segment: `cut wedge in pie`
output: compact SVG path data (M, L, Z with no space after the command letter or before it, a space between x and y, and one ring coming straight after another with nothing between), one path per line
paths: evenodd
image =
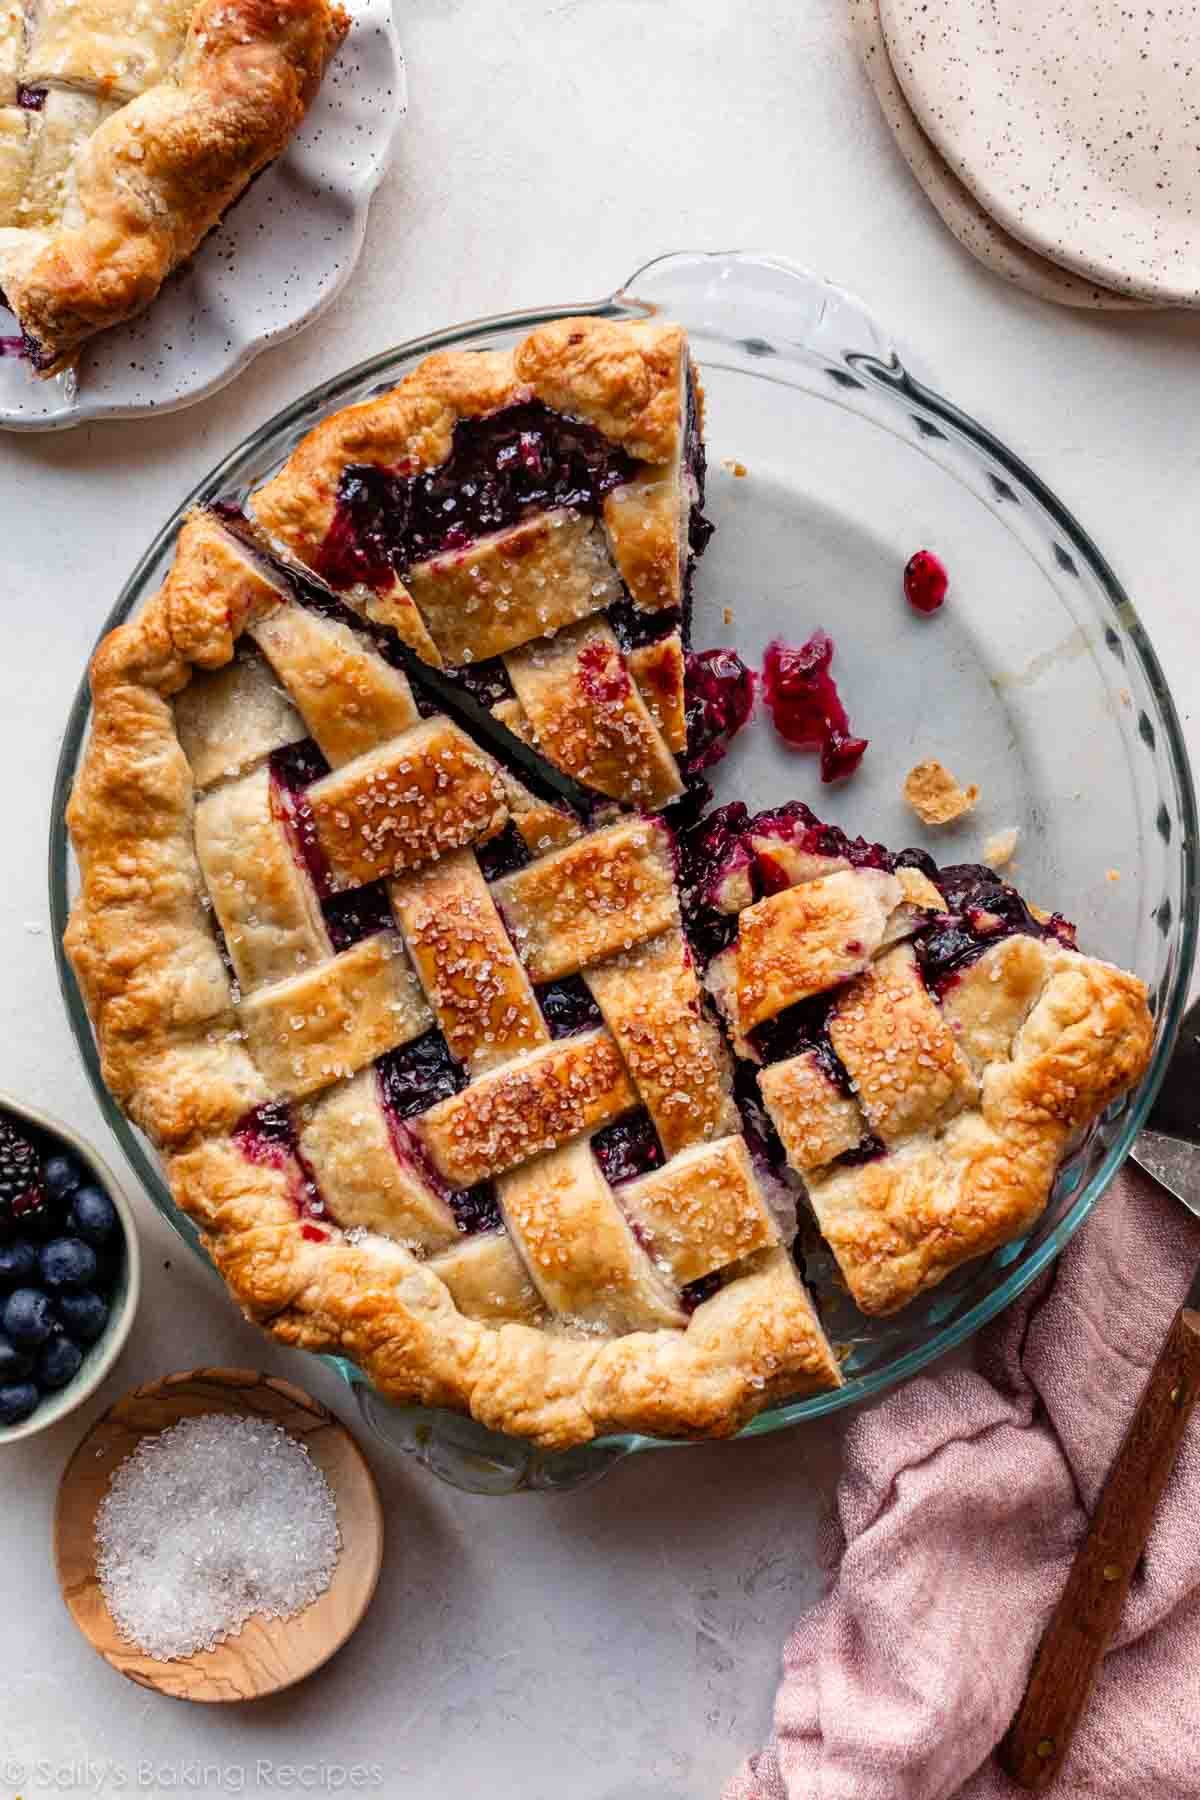
M1146 1067L1153 1028L1140 982L1077 951L1071 926L1036 914L994 873L849 839L798 803L754 816L740 804L707 813L700 775L749 712L750 678L734 654L691 651L690 580L705 543L703 397L679 327L579 318L537 329L512 351L431 356L394 391L328 418L247 505L189 516L167 581L141 615L106 638L92 664L93 727L68 815L82 879L67 938L114 1095L159 1147L171 1185L242 1307L284 1342L354 1358L389 1397L468 1410L483 1424L562 1448L614 1430L726 1436L767 1404L839 1385L839 1366L792 1255L799 1206L812 1209L860 1308L884 1313L1029 1228L1046 1204L1062 1153Z

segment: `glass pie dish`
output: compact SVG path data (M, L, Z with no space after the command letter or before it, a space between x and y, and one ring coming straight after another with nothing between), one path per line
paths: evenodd
M706 387L710 483L706 510L718 531L697 576L695 646L731 643L755 666L770 638L803 639L821 625L836 639L839 689L870 749L853 780L822 789L816 758L787 749L761 717L715 772L716 800L744 799L753 810L798 797L847 830L897 846L919 843L943 862L980 860L987 836L1018 828L1017 877L1024 893L1080 922L1080 948L1136 971L1148 984L1156 1021L1155 1057L1142 1087L1113 1107L1060 1168L1049 1206L1029 1236L960 1271L898 1314L868 1320L852 1306L828 1256L805 1256L805 1272L844 1364L845 1387L761 1412L742 1435L757 1435L866 1399L962 1341L1016 1296L1061 1249L1099 1198L1131 1144L1161 1076L1187 992L1196 934L1195 803L1179 725L1159 666L1127 595L1084 530L1028 468L990 434L913 376L860 303L777 258L739 253L672 255L646 266L609 299L479 322L386 352L305 396L224 459L167 522L130 578L104 630L136 612L163 579L182 515L197 502L241 498L275 472L305 433L332 411L390 388L430 350L502 348L542 321L577 314L626 319L658 312L685 325ZM574 1486L662 1440L626 1433L557 1454L491 1432L457 1414L385 1403L351 1362L331 1357L372 1427L454 1485L484 1494ZM90 719L86 687L81 687L69 719L51 808L50 893L63 996L92 1084L132 1164L162 1212L201 1255L194 1228L174 1207L150 1146L119 1112L104 1086L89 1022L60 946L75 875L62 819ZM921 833L900 794L905 771L932 756L981 789L977 811L953 829ZM950 570L950 602L930 618L904 604L900 575L912 552L932 547Z

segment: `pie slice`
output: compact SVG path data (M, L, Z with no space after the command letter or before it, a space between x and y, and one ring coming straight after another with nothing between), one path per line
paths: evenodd
M350 21L335 0L279 0L269 8L242 0L32 0L27 13L0 0L0 296L17 316L34 370L48 376L71 364L85 340L143 310L258 172L281 153L307 112Z
M171 1184L243 1308L284 1342L354 1357L388 1396L468 1410L482 1423L562 1448L611 1430L728 1435L768 1403L839 1386L840 1367L792 1255L798 1204L810 1206L863 1310L887 1311L1030 1226L1046 1203L1062 1151L1146 1067L1152 1026L1140 982L1078 952L1065 921L1040 919L996 875L850 839L797 803L752 818L743 805L708 813L701 775L749 712L751 678L732 652L689 648L688 585L705 538L701 391L677 325L583 318L537 329L512 351L430 357L394 391L326 419L247 505L189 516L165 585L137 619L110 634L92 664L94 723L68 813L82 879L67 938L113 1094L160 1148ZM585 789L577 809L476 709L451 719L432 703L421 660L486 709Z
M1026 1233L1044 1210L1062 1154L1146 1069L1154 1033L1144 987L1134 976L1077 951L1074 928L1059 916L1039 917L995 871L975 864L939 869L919 850L893 854L823 824L801 803L752 817L737 803L700 822L688 851L693 932L702 944L729 938L708 963L706 980L739 1053L748 1063L770 1126L770 1151L802 1180L818 1224L860 1309L870 1314L894 1312L964 1263Z

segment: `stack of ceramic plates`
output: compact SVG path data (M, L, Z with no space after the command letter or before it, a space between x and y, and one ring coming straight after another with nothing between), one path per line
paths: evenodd
M1120 0L850 0L869 76L906 161L951 230L972 253L1004 277L1042 297L1075 306L1117 309L1200 306L1200 3L1184 0L1168 7Z

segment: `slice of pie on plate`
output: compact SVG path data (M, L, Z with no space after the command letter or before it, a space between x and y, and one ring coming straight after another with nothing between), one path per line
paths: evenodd
M769 1403L839 1385L839 1366L790 1252L804 1190L861 1306L883 1312L1028 1227L1045 1205L1062 1150L1146 1067L1152 1026L1140 982L1075 950L1070 926L1037 918L997 876L849 840L797 805L753 818L740 806L703 817L695 771L721 753L750 685L734 655L694 657L688 645L692 565L706 542L702 393L678 326L578 319L538 328L512 351L431 356L394 391L325 420L245 509L190 515L165 584L139 617L110 634L93 661L94 724L69 811L82 880L67 939L114 1095L159 1148L169 1180L242 1307L284 1342L353 1357L387 1396L468 1410L484 1424L561 1448L613 1430L723 1436ZM575 811L502 754L503 737L436 710L420 678L423 661L595 796Z
M350 21L335 0L29 0L24 6L0 0L0 295L18 318L33 367L44 376L68 367L87 338L144 310L173 270L187 259L255 175L280 154L302 121Z

